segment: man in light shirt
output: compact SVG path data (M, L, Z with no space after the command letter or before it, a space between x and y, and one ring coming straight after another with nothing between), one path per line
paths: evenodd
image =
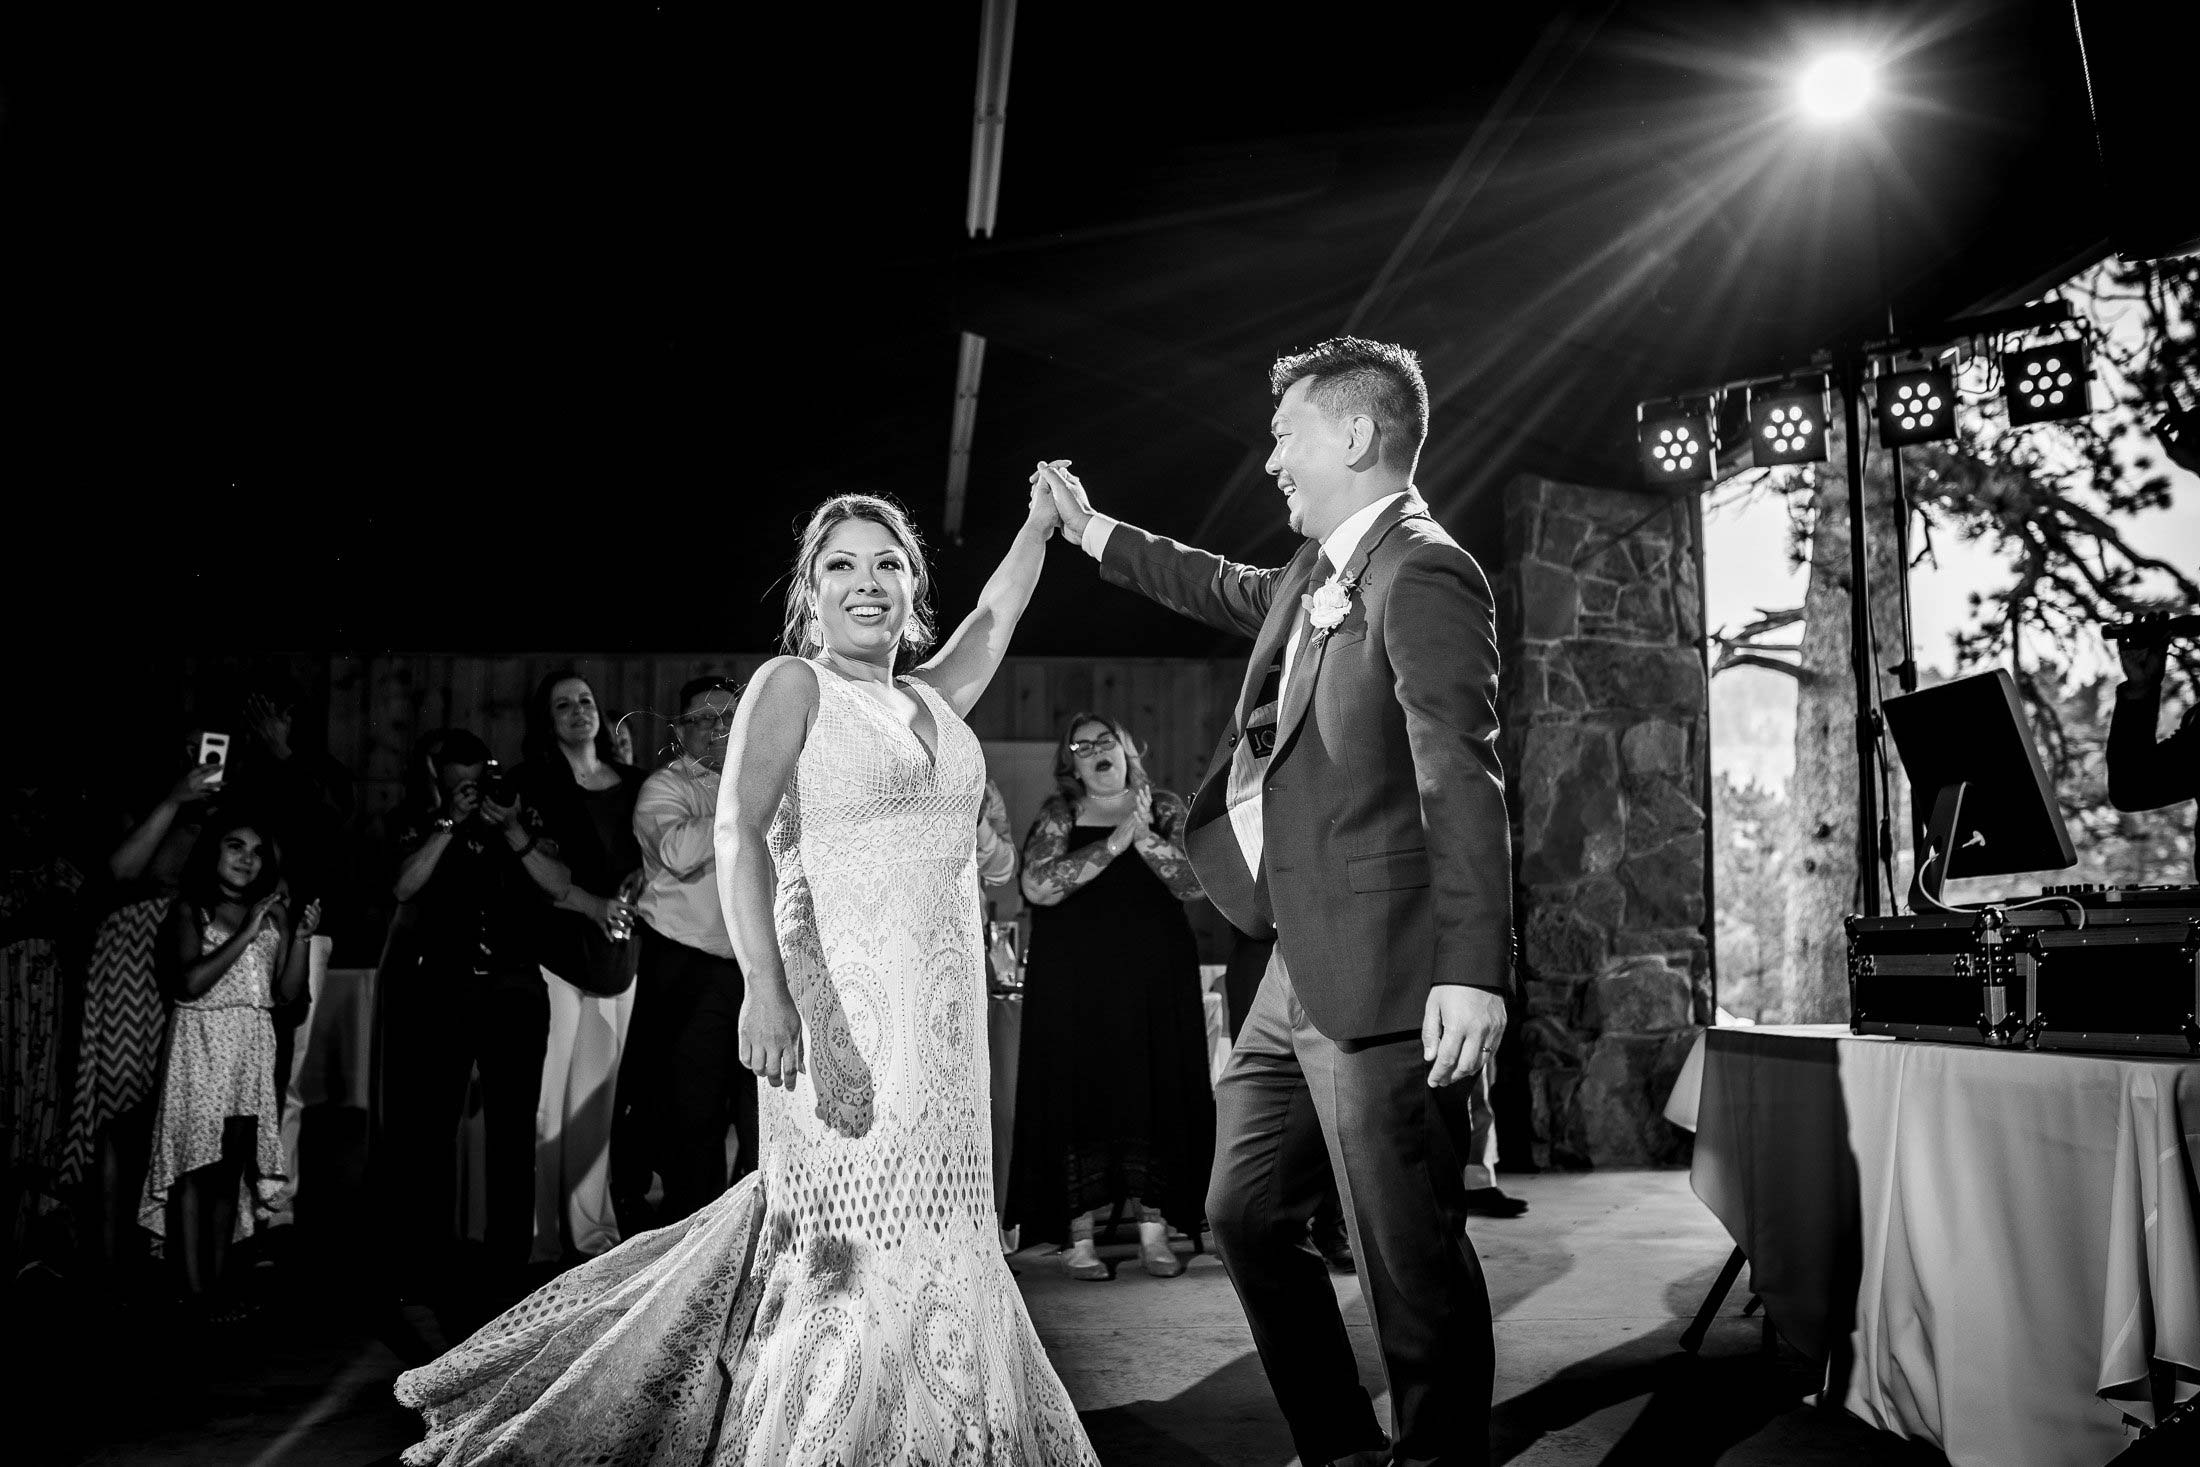
M706 675L682 686L677 727L683 754L644 781L633 817L647 883L637 903L641 947L634 1014L618 1083L621 1124L615 1140L614 1172L624 1214L632 1216L652 1171L662 1179L663 1193L654 1224L671 1223L705 1206L757 1163L755 1078L738 1062L737 1026L744 986L717 894L714 835L719 783L740 686L729 678ZM729 1123L738 1133L738 1150L729 1176L725 1142Z

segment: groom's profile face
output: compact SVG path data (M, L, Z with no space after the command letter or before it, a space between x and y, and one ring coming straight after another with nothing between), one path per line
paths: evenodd
M1274 445L1265 467L1285 496L1291 529L1310 538L1322 538L1345 517L1338 502L1349 491L1352 480L1346 427L1309 398L1313 377L1305 377L1291 384L1278 402L1270 424Z

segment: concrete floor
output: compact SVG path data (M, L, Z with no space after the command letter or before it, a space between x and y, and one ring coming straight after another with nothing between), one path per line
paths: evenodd
M1497 1322L1496 1461L1522 1467L1648 1463L1763 1467L1826 1463L1921 1467L1945 1461L1936 1451L1875 1432L1845 1415L1800 1404L1817 1380L1795 1355L1763 1356L1757 1323L1739 1317L1746 1289L1731 1298L1698 1359L1678 1354L1675 1343L1731 1245L1676 1171L1506 1178L1505 1185L1533 1206L1522 1219L1480 1222L1473 1233L1490 1281ZM14 1380L50 1411L9 1413L48 1424L48 1440L10 1430L13 1460L90 1464L222 1464L226 1467L365 1467L388 1462L413 1438L413 1419L389 1400L389 1384L404 1363L433 1354L443 1339L426 1310L380 1313L290 1302L267 1313L222 1355L182 1354L158 1325L62 1310L17 1286L11 1335L34 1344L37 1364ZM1108 1467L1284 1467L1295 1462L1227 1279L1212 1256L1193 1257L1186 1275L1162 1282L1137 1270L1132 1247L1112 1248L1125 1266L1109 1284L1073 1283L1038 1249L1012 1258L1036 1324ZM1351 1278L1337 1280L1369 1382L1381 1381L1364 1306Z

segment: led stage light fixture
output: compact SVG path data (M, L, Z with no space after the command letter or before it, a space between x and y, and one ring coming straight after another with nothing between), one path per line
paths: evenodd
M1657 402L1638 406L1638 450L1645 482L1652 485L1701 482L1713 478L1715 453L1707 402Z
M1942 367L1901 370L1881 377L1878 382L1878 426L1882 444L1890 448L1954 438L1956 397L1953 374Z
M1772 387L1751 387L1749 395L1750 439L1753 463L1759 467L1821 461L1827 458L1827 394L1824 376L1792 380Z
M2090 411L2089 391L2090 375L2084 344L2078 340L2066 339L2002 355L2003 390L2008 406L2011 426L2083 417Z

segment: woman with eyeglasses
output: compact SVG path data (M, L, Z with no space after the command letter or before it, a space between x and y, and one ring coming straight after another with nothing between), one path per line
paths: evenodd
M1213 1156L1215 1126L1195 939L1183 904L1202 895L1182 840L1188 809L1183 798L1148 783L1139 749L1119 722L1081 712L1064 727L1054 769L1058 793L1044 805L1024 844L1022 890L1035 909L1027 963L1015 1131L1003 1226L1022 1226L1022 1243L1047 1240L1068 1246L1062 1258L1069 1277L1097 1282L1113 1276L1094 1246L1095 1224L1120 1204L1139 1220L1141 1265L1156 1278L1176 1277L1186 1268L1168 1242L1168 1224L1197 1237Z

